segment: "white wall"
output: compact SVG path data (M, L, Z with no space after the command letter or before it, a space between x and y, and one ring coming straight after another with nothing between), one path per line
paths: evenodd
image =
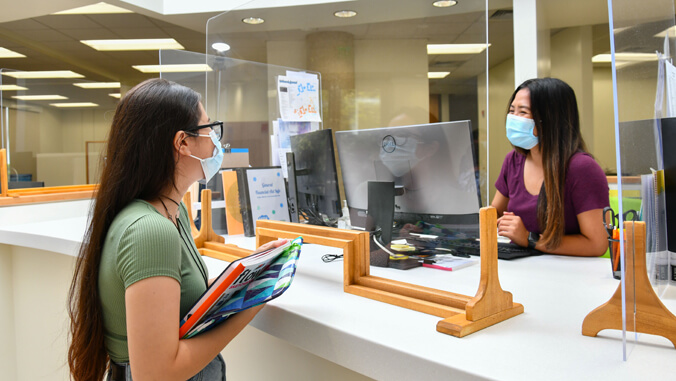
M610 67L595 67L593 70L593 106L594 112L593 116L594 136L593 146L589 145L588 149L594 154L596 160L603 169L610 172L614 172L616 168L615 138L614 125L612 86L612 75Z
M1 283L3 290L0 294L0 317L2 340L0 346L0 368L3 372L2 379L11 380L41 381L68 380L67 354L68 321L66 309L67 294L73 269L74 257L14 246L0 245L0 265Z
M429 82L427 76L428 65L425 40L354 40L355 74L355 100L357 127L361 129L396 125L429 123Z
M551 37L551 76L562 80L569 84L575 92L580 116L580 124L582 135L590 150L594 144L593 91L592 42L592 26L583 26L563 29Z
M480 167L482 171L489 170L487 181L489 197L486 204L490 204L495 192L494 185L501 168L505 156L512 148L505 135L505 120L508 108L508 102L514 90L514 62L512 58L489 69L489 110L486 106L485 83L485 75L481 76L478 81L479 91L478 96L479 108L480 140L479 151ZM487 121L489 126L488 135L489 140L487 146L486 125ZM482 183L482 195L486 194L486 185ZM488 162L485 161L488 154Z

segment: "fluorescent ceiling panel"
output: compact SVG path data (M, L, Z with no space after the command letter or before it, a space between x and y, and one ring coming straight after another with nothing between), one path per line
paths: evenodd
M487 45L485 44L427 44L427 51L429 55L438 54L477 54L482 52L486 49Z
M0 58L20 58L27 57L24 55L16 52L2 47L0 47Z
M132 11L103 2L100 2L95 4L71 9L54 13L54 15L79 14L106 14L129 13L134 13Z
M174 64L172 65L133 65L132 67L137 70L143 73L159 73L161 72L166 73L189 72L207 72L212 71L211 66L204 64Z
M221 12L234 10L274 8L329 3L345 2L345 0L259 0L255 1L247 0L206 0L196 1L174 0L121 0L124 2L156 12L164 15Z
M172 49L184 49L184 47L173 38L166 38L162 39L121 39L99 40L81 40L80 42L98 51L132 51L149 50Z
M428 72L428 79L438 79L443 78L450 74L450 72Z
M30 79L53 78L84 78L84 76L80 74L71 71L67 71L26 71L6 72L2 72L2 75L4 75L20 79Z
M617 62L637 62L656 61L658 56L654 53L616 53L615 57ZM599 54L592 57L592 63L611 63L611 54Z
M667 34L668 33L671 38L676 37L676 26L672 26L653 36L656 37L664 38Z
M0 85L0 91L15 91L28 90L28 88L20 86L14 85Z
M28 101L47 100L61 100L68 99L67 97L60 95L15 95L17 96L12 96L12 98L20 100Z
M98 105L99 104L88 102L76 102L74 103L50 103L51 107L52 106L63 108L70 108L89 107L97 107Z
M121 93L112 93L108 94L108 95L114 98L120 99L121 97Z
M103 89L120 88L122 83L118 82L84 82L82 83L74 83L73 85L81 88L88 89Z

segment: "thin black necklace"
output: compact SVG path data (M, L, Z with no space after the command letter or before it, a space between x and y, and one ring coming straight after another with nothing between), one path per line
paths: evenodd
M205 282L207 289L208 287L208 277L199 260L200 253L193 247L195 246L190 244L189 240L192 239L191 235L184 230L185 228L179 223L180 228L178 228L179 235L184 244L189 252L198 269L202 275ZM185 234L188 236L187 241L183 234Z
M160 196L159 199L165 210L169 219L176 227L180 237L183 243L190 254L191 258L195 263L205 282L206 287L208 288L208 278L205 270L202 266L198 258L199 254L195 252L194 246L189 243L184 236L181 225L178 219L180 208L179 203L172 199L168 197L164 196ZM172 221L172 217L168 211L168 209L162 200L163 197L175 203L179 208L176 215ZM192 238L190 234L186 233L190 239Z
M179 229L178 224L178 211L177 209L177 214L176 216L172 216L169 212L168 209L165 204L162 200L162 197L158 197L159 200L163 206L167 215L167 218L175 225L177 229Z

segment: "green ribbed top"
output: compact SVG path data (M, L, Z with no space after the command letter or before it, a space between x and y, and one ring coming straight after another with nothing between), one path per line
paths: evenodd
M184 204L180 204L179 230L150 204L141 200L135 200L122 210L113 221L108 232L103 246L98 285L103 310L104 334L107 351L113 361L120 363L129 361L126 324L125 291L127 287L143 279L156 276L167 276L175 279L181 284L180 315L175 318L180 320L206 289L206 280L207 269L198 252L190 235L190 228L187 218L187 211Z

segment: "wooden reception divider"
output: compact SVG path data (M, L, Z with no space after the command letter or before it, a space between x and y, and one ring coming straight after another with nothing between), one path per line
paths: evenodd
M647 274L646 259L646 227L645 222L638 222L624 221L625 231L625 285L626 331L651 334L666 337L676 348L676 317L664 305L654 291ZM582 335L594 337L602 330L607 329L622 330L622 293L620 284L609 301L590 312L585 318L582 325Z
M369 258L370 250L369 233L295 223L261 220L257 221L257 246L279 238L295 238L301 235L305 243L311 243L344 249L344 291L356 295L445 318L437 323L437 331L455 336L462 337L522 313L524 309L521 304L513 303L511 293L501 290L497 269L497 236L496 227L497 213L495 208L487 207L480 210L481 242L481 277L477 294L473 297L369 275L370 262Z
M225 239L213 230L211 201L212 201L211 189L203 189L201 193L201 229L197 229L192 218L192 205L190 192L186 193L183 198L188 213L190 224L191 234L201 255L230 262L249 255L254 251L241 248L232 244L225 244Z
M7 162L7 156L6 149L0 149L0 206L16 205L20 204L49 202L91 198L93 197L98 186L97 184L87 185L61 186L17 189L9 190L8 187Z
M498 278L497 237L496 225L497 215L496 209L491 206L480 209L480 225L481 275L478 291L474 297L369 275L370 273L370 236L367 232L287 222L264 220L256 220L256 247L281 238L292 239L302 236L304 243L321 245L342 249L344 262L343 288L345 292L444 318L437 323L437 331L455 336L462 337L522 313L524 309L522 305L512 301L512 294L502 289ZM214 233L211 226L211 195L209 190L202 190L201 228L193 237L201 254L223 260L230 261L249 255L253 252L233 245L224 244L223 238ZM187 207L190 199L187 193L184 199Z

